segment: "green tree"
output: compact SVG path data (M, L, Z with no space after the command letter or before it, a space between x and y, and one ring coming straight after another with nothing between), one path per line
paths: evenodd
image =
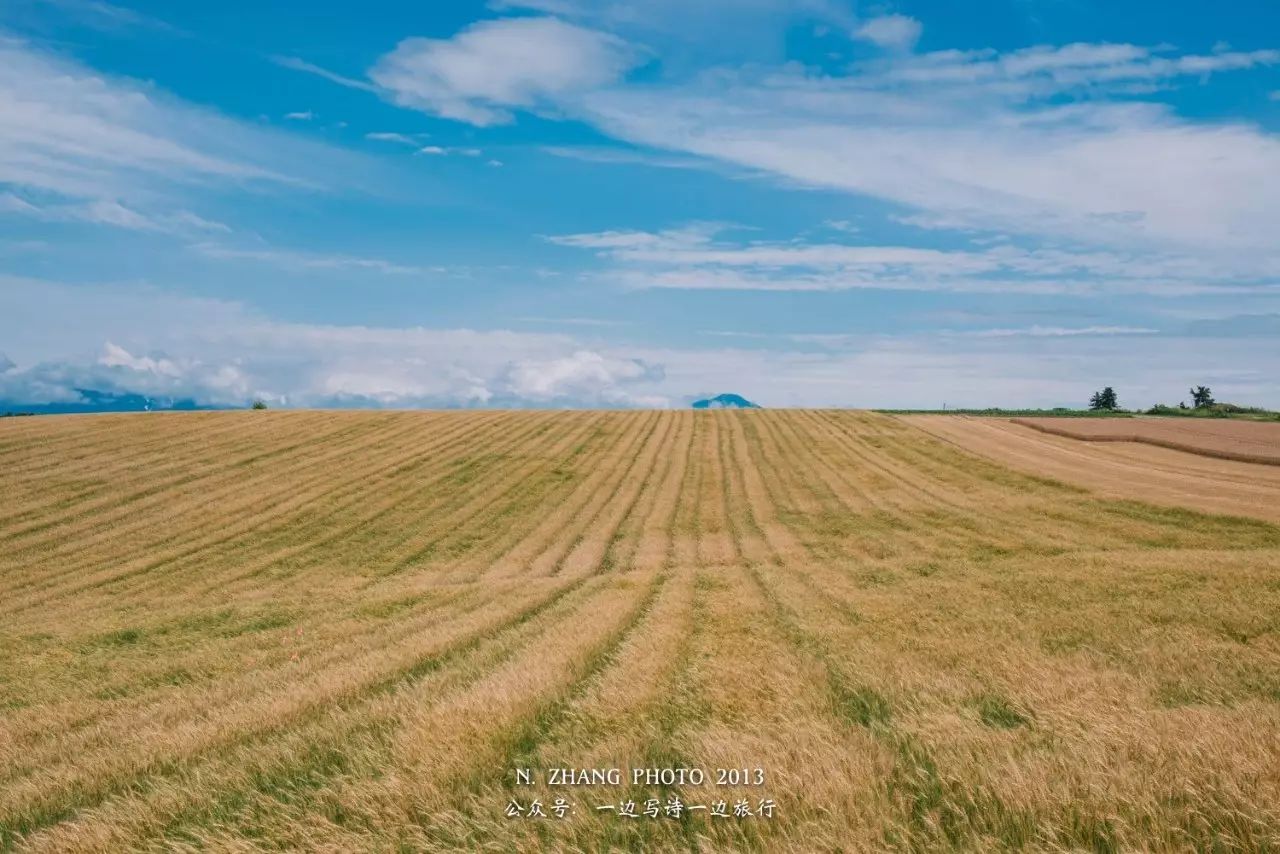
M255 399L250 407L255 410L264 410L268 408L266 402L261 399Z
M1194 404L1194 408L1204 408L1214 405L1215 402L1212 396L1210 388L1206 386L1198 386L1190 389Z
M1090 400L1089 408L1093 411L1116 411L1119 407L1117 394L1112 387L1108 386L1102 390L1094 393Z

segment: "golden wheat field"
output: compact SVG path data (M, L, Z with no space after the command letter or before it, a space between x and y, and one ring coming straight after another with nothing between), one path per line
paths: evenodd
M0 848L36 851L209 850L451 851L754 850L1266 850L1280 847L1280 528L1271 522L1112 498L986 460L900 419L854 411L736 412L232 412L21 418L0 421ZM622 770L620 785L550 786L556 768ZM635 768L703 768L704 783L632 784ZM746 769L749 785L716 785L717 769ZM547 816L525 815L537 799Z

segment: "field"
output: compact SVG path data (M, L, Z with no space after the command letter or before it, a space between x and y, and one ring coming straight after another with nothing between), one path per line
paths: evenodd
M1231 517L1145 503L1137 472L1131 498L1113 497L995 462L903 419L863 412L757 412L193 413L23 418L0 421L5 500L0 507L0 848L37 851L199 850L783 850L1266 850L1280 847L1280 530L1271 512L1241 503ZM630 785L629 768L763 769L762 786ZM694 805L776 802L774 817L643 816L645 799ZM1182 455L1198 465L1233 467L1220 483L1266 492L1279 469ZM547 786L547 770L620 767L622 785ZM1006 425L1045 443L1071 443L1094 455L1121 450ZM538 798L548 818L505 817L508 804ZM595 808L634 800L638 819ZM573 804L563 819L549 810L559 796ZM518 785L517 768L533 769L536 785Z
M1160 421L1153 432L1171 444L1199 447L1192 454L1147 442L1111 441L1089 442L1074 437L1087 431L1113 435L1132 435L1146 419L1104 421L1077 428L1077 422L1054 422L1037 430L1021 423L1022 419L1000 419L945 416L904 416L902 420L962 449L1031 474L1053 477L1107 497L1139 500L1164 506L1192 508L1210 513L1239 514L1280 523L1280 467L1219 458L1210 438L1234 424L1275 432L1280 426L1250 422L1204 421L1189 419ZM1274 440L1269 435L1268 442L1254 449L1269 452Z
M1096 419L1018 418L1013 422L1045 432L1090 441L1119 441L1143 443L1217 458L1256 463L1280 465L1280 423L1247 420L1207 419L1175 420L1157 417L1139 417L1125 420Z

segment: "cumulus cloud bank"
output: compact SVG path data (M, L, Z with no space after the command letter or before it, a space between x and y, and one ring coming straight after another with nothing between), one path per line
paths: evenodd
M131 287L84 288L39 281L0 279L16 311L0 318L0 340L6 341L7 359L0 359L0 400L32 404L77 402L84 390L190 400L202 405L242 406L259 397L278 405L414 407L676 407L717 392L739 391L768 406L978 406L1013 400L1028 406L1084 402L1098 376L1125 390L1127 404L1140 405L1177 399L1191 376L1211 385L1226 399L1262 405L1280 395L1280 354L1241 334L1238 320L1223 328L1162 332L1147 327L1100 325L982 329L938 335L815 334L780 336L784 347L724 347L715 335L683 347L620 344L565 335L491 330L400 328L300 324L274 321L237 304ZM32 318L54 311L64 320L55 334Z
M299 324L274 321L235 303L186 297L139 287L88 288L27 279L2 278L13 312L0 319L0 340L6 341L8 361L0 374L0 399L36 404L76 402L84 390L192 400L205 405L244 405L256 397L292 406L667 406L673 401L655 389L663 376L661 368L636 357L592 348L569 336L524 332ZM61 335L49 336L46 317L54 312L63 319ZM85 352L86 342L96 342L96 351Z

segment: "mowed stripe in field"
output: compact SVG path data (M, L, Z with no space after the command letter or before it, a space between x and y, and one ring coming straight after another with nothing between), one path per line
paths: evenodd
M803 851L1018 847L1070 849L1257 849L1280 844L1280 531L1272 524L1100 496L975 455L897 419L849 411L512 413L242 412L22 419L0 422L0 455L12 486L0 526L0 849L109 851L153 847L442 850L755 849ZM516 787L514 767L761 767L764 786ZM776 800L773 819L622 819L594 805L676 795L691 803ZM509 799L574 800L567 819L506 819ZM1162 484L1203 477L1200 469L1151 465Z
M1208 457L1183 451L1137 443L1094 443L1042 432L1006 419L921 415L898 417L905 422L968 451L1025 471L1079 485L1110 497L1135 499L1168 506L1188 507L1212 513L1238 514L1280 523L1280 467ZM1262 424L1253 426L1280 430L1280 425Z
M1048 433L1089 441L1111 441L1148 444L1216 458L1280 466L1280 422L1212 417L1137 416L1117 418L1011 418L1012 422Z

